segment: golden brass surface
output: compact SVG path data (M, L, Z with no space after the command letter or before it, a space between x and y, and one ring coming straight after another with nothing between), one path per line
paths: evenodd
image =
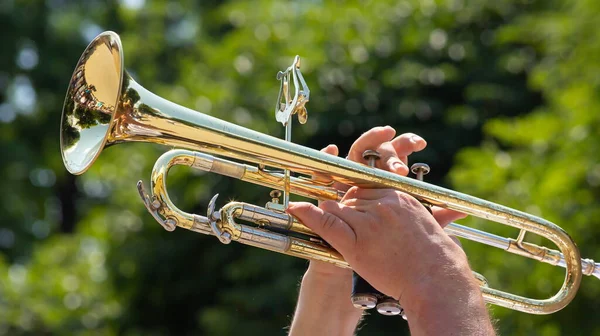
M553 223L535 216L468 195L370 167L250 130L175 104L153 94L134 81L124 70L122 47L118 34L106 31L93 40L80 58L71 80L65 101L61 126L61 149L65 165L72 174L81 174L89 168L104 147L125 142L149 142L180 148L166 153L157 160L151 175L151 185L148 195L141 182L137 186L148 210L165 229L172 230L177 226L204 234L215 235L224 243L234 241L303 258L328 261L342 267L349 267L339 253L330 247L310 230L283 212L238 202L229 203L218 211L214 210L216 197L211 201L207 216L186 213L177 208L169 198L165 178L173 165L184 165L320 200L340 200L344 193L330 186L334 180L349 185L373 188L392 188L409 194L424 202L521 229L523 233L515 241L451 223L448 229L452 234L565 268L565 278L560 290L551 298L539 300L504 292L482 285L480 290L487 302L524 312L536 314L548 314L564 308L575 296L583 274L600 277L600 267L590 259L582 260L575 244L566 232ZM285 123L294 110L305 122L308 93L296 90L296 97L284 97L292 100L294 109L278 113L278 121ZM543 236L556 244L560 252L523 242L524 232L530 232ZM289 177L289 171L312 178ZM221 156L253 164L249 165L226 160ZM283 169L284 173L268 170L264 167ZM238 219L250 224L239 224Z

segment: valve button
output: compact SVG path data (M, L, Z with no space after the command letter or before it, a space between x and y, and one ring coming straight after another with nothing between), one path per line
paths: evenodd
M392 316L401 314L403 310L399 303L395 300L390 298L391 299L385 299L376 306L379 313L383 315Z
M359 295L354 295L352 298L352 302L355 308L366 310L367 309L371 309L376 307L377 303L377 299L374 295L366 294L361 294Z

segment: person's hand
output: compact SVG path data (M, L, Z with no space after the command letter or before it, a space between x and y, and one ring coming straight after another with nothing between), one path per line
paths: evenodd
M381 155L380 159L376 163L377 168L396 173L406 177L409 171L408 164L408 156L413 153L423 150L427 144L423 138L413 133L406 133L394 138L396 131L390 126L383 127L375 127L361 135L352 145L347 156L347 159L365 164L368 162L362 158L362 153L369 149L377 151ZM351 270L340 268L325 262L315 261L311 261L308 271L311 274L333 284L340 290L344 290L344 295L350 296L350 292L346 293L347 289L351 289ZM338 157L340 151L336 145L330 144L321 151ZM351 187L337 182L332 187L342 191L346 191Z
M297 307L289 335L310 335L319 334L352 335L359 321L363 311L354 307L351 302L352 282L352 270L340 268L328 263L311 260L310 265L303 278ZM366 163L362 157L362 153L367 149L376 150L382 155L378 163L378 168L388 170L404 176L408 174L407 159L410 154L425 148L426 142L420 137L411 133L407 133L394 138L395 130L387 125L386 127L376 127L365 133L355 141L350 150L347 158L357 162ZM336 145L329 145L321 151L337 156L339 151ZM335 182L334 187L341 191L347 191L349 186Z
M478 286L472 275L464 252L443 230L436 220L419 201L407 194L390 189L364 189L353 187L346 194L341 202L325 201L318 207L310 203L301 202L290 204L288 211L334 247L358 274L381 292L398 300L405 310L413 334L438 334L444 331L453 334L492 334L493 330Z
M327 334L352 335L363 311L353 307L350 299L352 287L352 271L340 268L328 263L316 261L311 261L308 269L303 278L299 298L298 305L292 325L290 335L314 334L316 332ZM412 133L406 133L396 137L394 128L387 127L376 127L365 133L354 142L347 157L348 159L365 164L367 163L362 157L363 152L368 149L375 150L380 153L381 158L376 163L376 168L383 169L404 176L409 173L408 158L410 154L423 150L427 145L424 139ZM434 208L434 218L443 226L455 220L465 216L457 212ZM321 151L337 156L339 151L336 145L329 145ZM346 191L350 187L336 182L334 187L342 191ZM303 218L301 206L293 210L299 219Z
M413 133L405 133L395 137L396 131L390 126L375 127L361 135L353 144L350 149L348 154L347 159L365 164L367 164L366 160L362 157L363 152L370 149L377 151L380 155L380 159L376 161L376 168L386 170L402 176L407 176L409 172L408 162L408 158L412 153L422 151L427 145L426 141L421 137ZM349 270L340 268L328 263L316 261L311 261L308 272L313 273L324 281L328 281L338 285L339 290L345 290L351 287L351 271ZM433 215L440 225L445 226L451 222L466 217L462 213L437 207L432 207ZM339 152L337 145L330 145L322 149L323 152L337 156ZM349 189L349 186L339 183L335 183L334 187L339 190L345 191ZM351 293L344 293L349 296Z
M443 254L449 251L464 258L462 250L443 232L442 228L431 214L414 198L404 193L388 189L362 189L354 187L348 190L341 203L330 201L323 202L317 207L309 203L300 202L291 204L288 211L332 245L357 272L376 288L385 294L398 299L404 290L410 291L433 271L440 262Z

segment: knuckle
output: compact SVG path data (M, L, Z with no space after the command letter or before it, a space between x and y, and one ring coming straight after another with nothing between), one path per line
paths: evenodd
M405 166L405 164L395 155L391 155L383 159L382 162L385 170L391 169L389 168L394 169L394 165L398 163L399 163Z
M323 210L327 211L327 209L334 205L335 201L327 200L328 201L323 201L319 204L319 208Z
M390 141L387 141L380 144L376 147L376 151L380 153L382 157L390 156L394 156L396 155L396 151L393 145Z
M330 230L335 226L337 219L338 221L337 217L330 213L325 213L321 218L321 223L320 223L324 230Z
M403 206L407 205L410 200L410 196L402 192L396 190L392 190L385 198L387 204L391 205L393 204Z
M379 203L377 209L378 213L383 217L386 218L392 217L395 213L391 205L393 204Z
M394 195L395 193L396 198L402 201L407 201L412 197L405 193L400 191L394 190Z
M416 198L405 193L399 192L397 192L398 198L398 200L408 207L419 207L422 205L421 204Z
M403 193L394 189L385 189L383 194L383 198L389 201L392 200L398 199L398 198L402 197Z

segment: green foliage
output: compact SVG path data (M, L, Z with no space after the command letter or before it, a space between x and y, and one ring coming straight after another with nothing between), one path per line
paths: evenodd
M597 240L600 230L593 224L600 214L598 204L600 200L598 145L600 141L598 109L600 105L597 59L600 55L600 38L591 31L600 8L598 2L588 1L565 2L559 2L539 13L525 13L498 32L499 42L505 44L526 44L540 51L539 60L531 68L528 78L531 87L541 91L545 102L539 109L518 118L498 118L488 121L484 127L487 139L481 148L463 151L451 173L454 186L497 202L542 215L566 229L578 243L583 256L597 256L600 252ZM507 311L496 309L500 330L510 334L515 330L525 334L600 334L600 327L576 317L596 316L600 313L597 303L600 286L593 278L583 280L582 288L574 302L561 312L548 316L527 319ZM504 266L515 274L528 274L526 281L512 280L509 287L522 292L536 291L547 296L558 288L557 271L551 268L531 268L532 263L516 259L503 261ZM484 268L490 264L483 260L472 264ZM548 279L553 279L552 286L548 286Z
M58 150L60 113L70 74L85 45L98 32L109 29L120 33L125 51L125 63L132 76L151 91L177 103L248 128L279 136L284 133L272 114L279 87L274 74L289 65L296 53L302 56L302 71L311 91L308 124L295 128L294 141L317 149L336 142L344 155L354 138L371 127L388 124L403 132L415 132L427 138L430 148L414 157L432 165L431 182L441 185L456 156L458 163L450 173L453 188L546 217L568 229L587 256L599 256L593 219L598 217L598 188L600 177L598 158L598 90L600 43L594 29L600 4L593 1L535 1L515 0L327 2L262 0L250 2L136 1L76 3L32 0L0 2L0 29L3 33L3 46L0 50L0 157L2 220L0 230L0 334L238 334L284 334L293 313L298 283L307 262L236 244L224 247L215 239L179 229L167 234L147 213L136 193L135 182L149 176L153 163L166 148L143 144L120 145L106 150L86 174L76 178L65 173ZM561 312L544 318L495 309L499 329L505 334L600 334L590 317L599 313L594 301L600 293L600 285L586 278L575 302ZM474 267L488 277L492 285L530 295L550 295L561 279L557 268L539 266L477 245L465 244ZM221 193L221 202L231 197L258 204L268 201L268 190L221 177L174 168L168 182L176 204L187 211L203 214L213 193ZM403 321L371 315L360 335L385 335L407 330ZM470 219L471 224L514 235L512 230Z

